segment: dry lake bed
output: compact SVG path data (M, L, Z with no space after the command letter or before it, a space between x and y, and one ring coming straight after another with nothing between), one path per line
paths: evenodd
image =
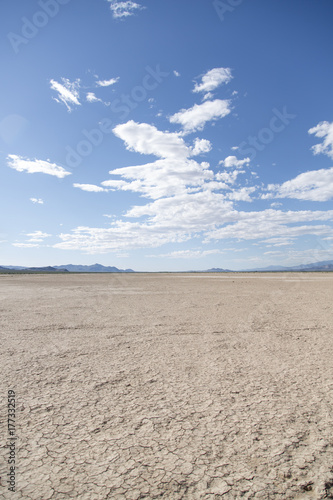
M0 275L1 345L1 415L0 498L45 500L70 498L84 500L191 499L271 499L314 500L333 498L333 273L231 274L112 274Z

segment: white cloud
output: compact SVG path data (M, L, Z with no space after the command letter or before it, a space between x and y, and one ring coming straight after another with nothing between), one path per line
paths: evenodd
M216 179L220 181L222 181L229 184L234 184L239 174L241 174L245 173L245 171L237 170L233 170L235 171L230 171L220 172L216 174Z
M35 204L44 204L44 201L42 199L38 198L30 198L30 201Z
M274 202L269 205L273 208L277 208L283 205L282 203L278 202Z
M248 157L242 160L238 160L236 156L229 156L222 160L218 163L221 164L225 167L227 168L234 167L239 168L249 164L250 160Z
M250 195L251 194L257 189L255 187L243 187L237 190L233 190L230 194L228 192L227 197L227 198L231 200L238 201L252 202L252 199Z
M167 258L173 258L171 259L179 258L183 259L184 258L186 259L193 258L197 259L205 257L209 255L221 254L225 253L220 250L216 249L212 249L214 250L204 250L206 251L198 250L186 250L174 251L166 254L154 255L148 256L150 257Z
M127 149L138 152L142 154L152 154L161 158L169 158L182 159L188 157L190 154L190 150L186 145L183 139L176 133L164 132L160 131L154 126L144 123L137 123L132 120L126 123L118 125L113 129L114 134L125 142Z
M238 212L237 218L240 219L234 224L230 224L226 226L212 231L207 234L206 241L231 238L250 240L263 239L272 237L295 237L307 234L322 236L333 232L333 228L327 225L295 225L303 222L333 220L333 210L329 211L288 211L284 212L277 210L270 209L260 212Z
M98 80L96 83L97 86L103 87L107 87L113 85L119 81L119 77L115 77L117 78L112 78L108 80Z
M182 159L166 158L142 165L130 166L116 169L109 172L113 175L120 175L131 182L108 180L102 182L102 186L128 191L138 192L145 196L155 199L165 196L173 196L185 192L187 186L202 186L206 180L213 179L214 173L208 169L205 163L201 164L193 160L187 159Z
M323 169L315 171L310 171L299 174L298 176L291 180L287 181L281 185L268 185L269 193L262 195L262 199L277 198L289 198L312 201L327 201L333 198L333 168L328 169Z
M214 174L209 168L209 163L205 162L199 163L189 157L210 151L212 145L208 140L196 138L192 148L188 147L181 136L175 133L165 132L160 131L155 127L144 123L140 124L132 121L116 126L114 133L124 141L128 149L144 154L152 154L161 158L154 162L110 170L110 175L120 175L125 180L108 180L101 182L103 186L119 190L137 192L145 196L155 199L165 196L172 196L185 192L189 188L200 188L207 181L213 180Z
M106 0L111 3L110 4L110 8L112 12L114 18L125 18L135 14L136 11L146 8L137 3L132 1L124 1L110 0Z
M78 78L75 82L70 82L70 80L65 78L61 78L62 84L52 79L50 81L51 89L58 93L58 97L54 98L58 103L63 102L66 106L69 112L71 111L73 106L77 105L81 105L79 99L80 81Z
M38 244L26 243L13 243L12 245L16 247L27 248L39 247L39 245Z
M232 78L231 69L229 68L224 68L215 68L207 72L202 78L201 83L196 83L193 92L197 93L202 92L206 93L210 93L222 84L228 84Z
M84 191L91 192L99 192L108 191L108 190L96 185L90 184L83 184L75 183L72 185L76 188L78 188Z
M170 117L169 120L172 123L179 123L183 128L185 134L193 132L197 130L202 130L208 121L213 121L226 116L230 113L230 100L223 100L217 99L213 101L206 101L200 105L196 104L191 108L187 109L183 109Z
M92 92L88 92L86 95L86 100L91 103L98 102L104 102L99 98L97 98L95 94Z
M35 231L31 233L27 233L27 236L31 237L26 241L31 242L42 242L45 238L50 237L53 235L40 231Z
M209 152L212 148L212 145L210 141L209 140L196 138L194 142L194 145L192 149L192 156L196 156L200 154Z
M180 77L181 76L179 72L175 70L174 69L173 73L176 77Z
M333 123L326 122L328 121L323 121L316 126L312 128L307 132L310 134L314 134L316 137L324 139L322 143L312 146L312 149L315 154L323 153L333 159Z
M58 177L59 178L63 178L71 173L67 171L62 167L54 163L50 163L50 161L46 161L34 159L32 160L16 155L8 155L7 159L8 161L8 166L20 172L26 171L28 173L42 173Z

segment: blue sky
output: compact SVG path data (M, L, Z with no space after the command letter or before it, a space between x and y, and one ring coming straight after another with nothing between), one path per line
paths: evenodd
M145 0L119 2L115 0L5 0L1 1L0 157L1 192L0 265L60 265L69 263L113 265L143 271L174 271L217 267L238 269L276 264L289 265L333 259L333 107L332 26L333 5L331 0L214 0Z

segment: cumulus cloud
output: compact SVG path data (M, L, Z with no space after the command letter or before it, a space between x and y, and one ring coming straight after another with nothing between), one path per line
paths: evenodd
M30 197L30 201L35 204L44 204L44 201L43 200L39 198L33 198L35 197L31 198Z
M250 160L248 157L242 160L238 160L236 156L229 156L222 160L218 163L221 164L225 167L228 168L232 167L239 168L249 164Z
M110 4L110 8L115 19L121 19L126 18L135 14L136 11L144 9L145 7L133 1L123 1L111 0L107 0Z
M293 179L286 182L280 185L276 184L268 185L268 193L262 195L262 199L277 198L289 198L303 200L324 202L333 198L333 168L328 169L322 169L315 171L310 171L302 173Z
M231 69L227 68L220 67L222 68L215 68L209 71L204 75L203 75L200 83L196 83L193 92L197 93L201 92L205 92L205 97L206 99L212 96L211 92L217 88L222 84L228 84L232 78Z
M187 109L183 109L171 116L168 120L172 123L177 123L182 126L185 134L193 132L197 130L202 130L207 122L216 120L227 116L230 112L230 100L223 100L217 99L213 101L206 101L200 105L196 104L191 108Z
M154 126L144 123L137 123L131 120L126 123L118 125L113 129L115 135L124 141L127 149L138 152L142 154L152 154L158 157L165 158L176 158L180 159L188 157L190 153L190 149L186 145L183 139L176 133L164 132L160 131Z
M239 170L236 170L232 171L228 171L220 172L216 174L216 179L220 181L222 181L228 184L234 184L239 174L242 174L246 172L244 171Z
M67 108L69 112L72 110L73 106L77 106L81 105L79 100L80 96L79 94L80 86L80 80L78 79L73 82L65 78L61 78L62 84L52 79L50 81L50 88L58 93L58 97L53 99L58 103L62 102Z
M192 149L192 156L194 156L211 151L212 147L212 145L209 140L196 138L194 142L194 145Z
M99 192L108 191L108 190L96 185L90 184L83 184L75 183L74 182L73 187L78 188L84 191L91 192Z
M96 83L97 86L103 87L107 87L113 85L119 81L119 77L115 77L117 78L112 78L108 80L98 80Z
M312 147L314 154L318 154L322 153L328 156L333 159L333 122L331 123L326 121L322 121L316 126L312 128L308 131L309 134L313 134L319 138L323 138L323 142Z
M212 190L219 190L229 188L223 183L214 181L214 174L208 162L197 162L190 157L211 151L212 146L209 140L196 138L192 147L188 146L178 134L160 131L155 127L144 123L140 124L132 121L119 125L112 131L125 142L127 149L144 154L152 154L160 158L156 161L144 164L118 168L110 171L110 175L120 175L124 180L106 180L101 183L104 187L126 191L131 191L139 193L143 196L157 199L166 196L174 196L186 192L193 192L201 189Z
M9 167L14 169L20 172L35 173L42 173L58 177L59 178L63 178L71 174L62 167L56 164L49 161L39 160L35 159L31 160L18 155L8 155L7 159L7 163Z
M98 102L102 102L102 100L96 96L93 92L88 92L86 95L86 100L91 103Z

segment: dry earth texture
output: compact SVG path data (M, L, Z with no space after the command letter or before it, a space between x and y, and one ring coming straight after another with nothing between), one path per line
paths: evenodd
M332 335L333 273L287 274L123 274L57 275L4 275L0 277L1 340L1 412L2 442L0 499L63 500L69 498L84 500L99 499L126 500L149 499L284 499L303 500L333 498L333 350ZM6 476L9 470L8 459L7 390L16 391L16 492L9 491Z

